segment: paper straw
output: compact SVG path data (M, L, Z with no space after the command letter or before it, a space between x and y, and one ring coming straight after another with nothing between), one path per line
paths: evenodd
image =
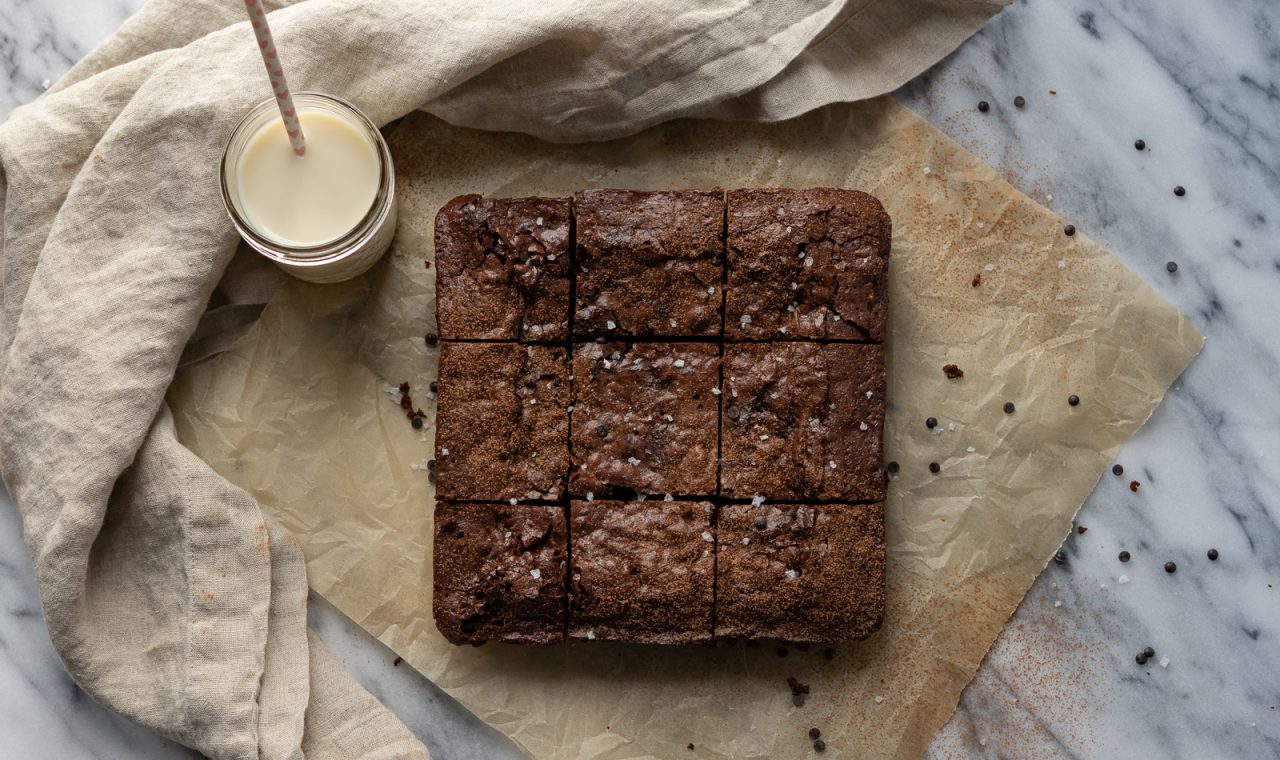
M305 154L305 139L289 89L261 0L244 0L246 9L257 40L263 62L266 67L272 87L291 144L298 157Z

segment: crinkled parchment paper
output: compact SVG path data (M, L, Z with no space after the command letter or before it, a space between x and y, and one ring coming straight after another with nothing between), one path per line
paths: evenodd
M1202 346L1202 338L1183 316L1104 250L1081 235L1065 237L1061 219L1024 196L926 122L888 99L824 110L779 124L680 122L609 144L551 145L525 136L468 131L416 114L389 128L402 203L397 241L388 259L363 280L330 287L289 281L249 333L224 354L181 371L170 395L182 440L227 477L250 491L303 542L312 586L436 683L539 758L789 758L810 756L807 728L819 725L833 757L916 757L949 716L992 641L1069 530L1073 516L1119 447L1148 417L1170 384ZM699 188L767 185L840 186L868 190L882 200L893 218L887 455L902 465L888 496L888 607L883 630L864 643L843 645L830 661L819 648L779 658L773 647L666 648L588 643L536 650L500 645L454 648L436 632L431 617L431 425L414 431L400 410L394 385L410 380L415 404L431 413L436 356L421 337L433 329L432 219L439 205L459 193L559 195L590 187ZM810 684L806 706L793 707L787 677ZM964 369L964 379L947 380L941 368L951 362ZM930 414L941 422L935 431L922 425ZM1013 416L1000 409L1010 399L1018 406Z

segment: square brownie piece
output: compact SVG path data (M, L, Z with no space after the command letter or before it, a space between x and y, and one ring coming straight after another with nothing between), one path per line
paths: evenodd
M727 280L725 334L728 339L816 338L884 341L888 306L886 284L891 234L891 221L878 199L858 191L820 188L808 190L746 189L728 193L727 226Z
M721 482L723 495L734 498L861 500L883 500L885 492L882 445L886 381L883 349L880 345L824 344L805 342L726 344L724 360Z
M712 336L720 334L722 297L724 209L724 192L680 191L643 192L627 190L592 190L574 195L577 277L574 332L576 336Z
M490 199L467 194L452 200L437 213L435 229L437 319L439 335L446 339L561 341L568 339L571 273L570 246L570 203L568 199L540 198Z
M577 496L592 494L602 496L623 491L651 494L713 495L716 491L717 428L720 359L716 345L700 343L593 343L574 346L572 378L572 427L570 491Z
M567 348L496 343L445 343L441 347L439 374L436 449L437 497L446 500L498 501L512 499L558 499L563 494L568 467L568 355Z
M864 504L801 505L768 503L760 505L733 504L720 507L716 580L717 617L715 637L773 638L799 642L830 643L867 637L880 626L885 606L885 547L882 503Z
M571 639L617 640L640 643L683 644L711 641L712 633L714 566L713 506L708 502L653 501L635 502L599 501L573 501L570 505L571 557L569 635Z
M565 577L568 554L563 506L513 506L506 504L459 504L438 502L435 511L433 612L438 629L454 644L479 644L491 639L530 644L546 644L563 641L565 620Z

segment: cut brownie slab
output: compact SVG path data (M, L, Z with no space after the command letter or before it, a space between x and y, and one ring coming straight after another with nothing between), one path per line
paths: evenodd
M568 199L539 198L487 199L473 194L454 198L437 213L435 232L438 331L444 339L476 339L558 341L567 340L571 267L569 252L570 230L570 204Z
M575 346L572 371L573 408L571 493L581 496L591 493L602 496L622 489L648 494L715 494L716 473L719 358L715 344L678 343L593 343Z
M827 643L864 638L879 628L884 612L885 586L885 553L882 503L854 505L733 504L721 507L718 523L718 550L716 580L717 617L716 637L776 638L791 641Z
M574 333L579 336L712 336L720 334L721 290L723 267L724 196L722 192L680 191L644 192L625 190L595 190L575 194L577 280Z
M507 343L444 343L441 349L438 394L436 450L437 498L448 500L558 499L563 493L568 464L568 415L567 348L519 345Z
M725 345L721 480L724 495L733 498L881 500L885 492L885 477L882 467L882 435L886 385L883 348L877 345L821 344L802 341Z
M491 639L530 644L548 644L563 640L565 617L565 578L567 555L564 508L556 506L513 506L502 504L454 504L440 501L435 512L434 573L433 611L438 629L454 644L479 644Z
M735 190L728 193L727 228L728 287L726 297L725 334L728 339L815 338L882 341L885 335L887 308L886 282L891 231L890 218L876 198L858 191L823 188L810 190L760 189Z
M570 580L569 638L578 639L613 640L643 643L684 644L711 640L714 573L714 540L711 521L713 507L709 502L649 501L642 502L574 501L570 506L572 570Z

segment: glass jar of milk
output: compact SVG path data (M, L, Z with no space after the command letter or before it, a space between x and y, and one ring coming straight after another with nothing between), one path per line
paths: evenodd
M300 157L294 153L274 99L255 106L233 130L221 162L221 189L228 213L240 234L249 245L298 278L314 282L336 282L356 277L371 267L388 248L394 234L397 211L392 160L387 146L376 126L353 105L332 95L303 91L292 95L305 139L305 153Z

